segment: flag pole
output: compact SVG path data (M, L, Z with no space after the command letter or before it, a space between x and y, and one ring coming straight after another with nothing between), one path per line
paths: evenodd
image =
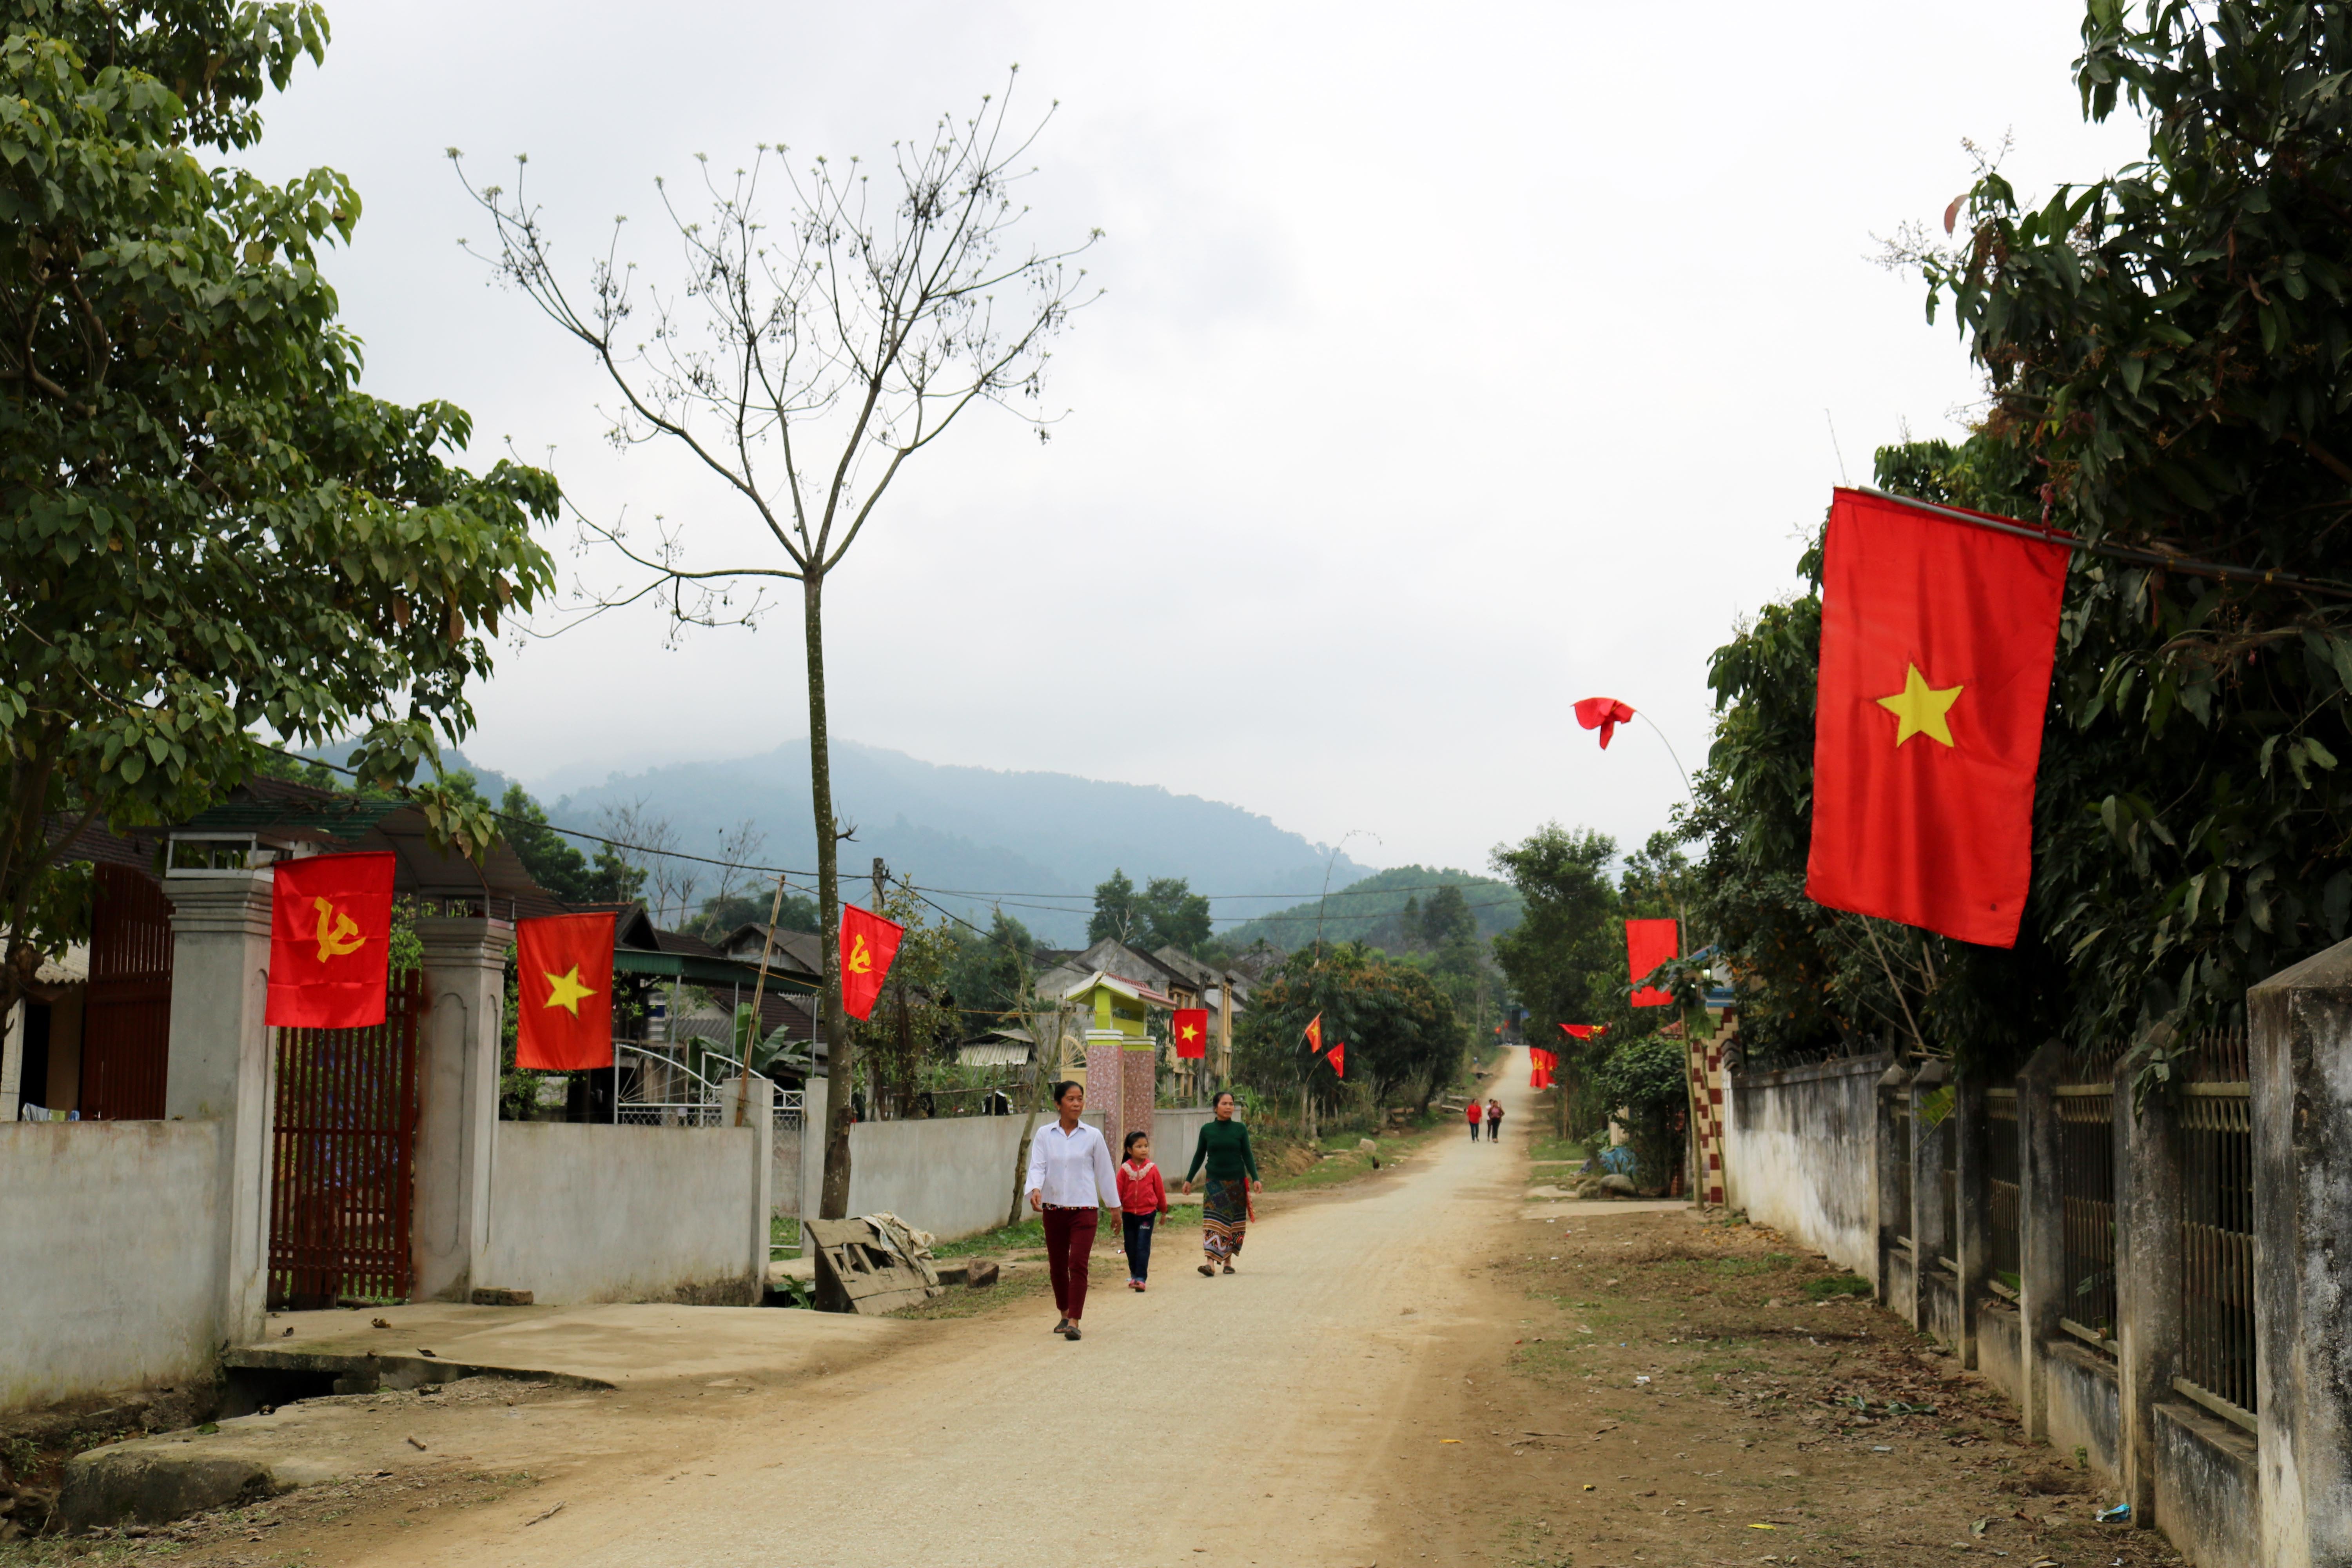
M745 1126L749 1096L750 1059L752 1037L757 1033L761 1022L764 986L770 955L772 950L774 924L780 914L781 901L785 884L783 876L779 874L772 903L770 919L763 929L763 941L759 973L756 978L751 1016L745 1030L741 1061L741 1084L736 1109L736 1126Z

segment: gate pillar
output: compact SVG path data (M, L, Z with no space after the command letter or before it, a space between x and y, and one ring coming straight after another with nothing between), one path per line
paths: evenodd
M475 1287L494 1283L480 1278L488 1243L491 1168L502 1068L501 1025L506 953L513 934L512 923L490 919L435 917L417 920L425 985L425 1013L418 1030L419 1116L415 1149L412 1247L415 1299L465 1301Z
M266 1321L268 1205L271 1182L272 1052L264 1021L274 875L237 871L173 878L170 884L173 955L164 1112L173 1121L219 1123L219 1256L222 1260L219 1338L242 1344L260 1338Z

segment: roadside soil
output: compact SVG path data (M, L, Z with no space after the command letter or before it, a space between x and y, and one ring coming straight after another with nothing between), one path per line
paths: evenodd
M1768 1229L1684 1214L1611 1213L1579 1205L1580 1213L1505 1224L1464 1267L1485 1280L1514 1328L1454 1370L1430 1368L1429 1401L1449 1430L1443 1494L1431 1497L1424 1521L1397 1532L1398 1561L1483 1563L1517 1568L1598 1568L1606 1564L1853 1563L1909 1565L1961 1553L2014 1563L2140 1567L2182 1562L2156 1532L2094 1522L2112 1496L2069 1456L2023 1442L2009 1401L1855 1289L1864 1285Z

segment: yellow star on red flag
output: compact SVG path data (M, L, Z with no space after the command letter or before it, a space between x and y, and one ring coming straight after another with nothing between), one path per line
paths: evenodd
M1906 666L1906 676L1903 691L1875 700L1878 705L1895 714L1898 720L1897 747L1916 734L1925 734L1948 747L1955 745L1947 722L1947 713L1965 689L1961 684L1940 689L1932 688L1915 663Z

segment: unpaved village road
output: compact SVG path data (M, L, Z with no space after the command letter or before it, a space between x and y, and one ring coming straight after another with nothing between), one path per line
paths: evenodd
M1529 1202L1529 1094L1507 1076L1505 1145L1443 1137L1402 1167L1279 1207L1254 1228L1237 1276L1202 1279L1181 1224L1164 1232L1149 1296L1126 1291L1115 1259L1099 1255L1084 1342L1052 1338L1045 1297L891 1333L790 1382L683 1379L600 1394L453 1384L424 1468L297 1492L146 1540L0 1544L0 1568L47 1568L86 1553L108 1568L341 1568L345 1565L736 1565L772 1568L1166 1568L1181 1563L1529 1568L2003 1562L2006 1568L2147 1568L2179 1561L2155 1532L2095 1522L2105 1497L2077 1459L2021 1443L2007 1403L1849 1288L1859 1282L1767 1230L1688 1213ZM363 1396L348 1420L398 1430L427 1415L415 1394L391 1410Z

